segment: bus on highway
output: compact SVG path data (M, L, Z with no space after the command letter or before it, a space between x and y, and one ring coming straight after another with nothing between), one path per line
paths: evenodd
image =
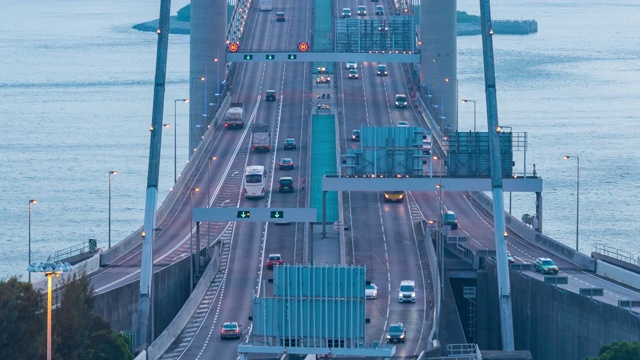
M254 165L250 166L247 166L245 171L244 178L244 187L243 191L246 198L264 198L266 195L266 171L264 166L258 165Z

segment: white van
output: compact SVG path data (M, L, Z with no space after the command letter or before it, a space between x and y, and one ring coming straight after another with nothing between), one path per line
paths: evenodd
M409 302L416 303L416 292L415 281L411 280L403 280L400 284L398 301L401 303L405 302Z

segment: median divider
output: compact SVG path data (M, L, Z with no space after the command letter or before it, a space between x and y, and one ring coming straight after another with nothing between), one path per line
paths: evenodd
M178 313L167 327L147 349L147 359L155 360L161 357L164 353L180 334L198 307L218 270L220 259L220 252L221 246L219 243L214 246L213 257L196 286L183 306Z

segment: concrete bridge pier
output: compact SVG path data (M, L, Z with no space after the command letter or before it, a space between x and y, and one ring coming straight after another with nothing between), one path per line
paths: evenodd
M215 96L223 88L222 83L225 78L226 70L227 0L191 0L191 7L190 52L189 101L190 122L189 127L189 157L199 143L215 113L215 105L219 98Z
M430 95L429 109L442 130L458 131L457 72L457 49L456 18L457 0L431 0L422 2L420 9L420 36L422 43L421 47L420 82L426 85L420 89Z

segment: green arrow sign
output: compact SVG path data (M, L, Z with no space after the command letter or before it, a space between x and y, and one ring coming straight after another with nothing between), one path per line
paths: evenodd
M245 54L247 55L244 55L244 59L247 60L251 60L253 59L253 55L249 54Z
M266 54L266 59L269 60L273 60L275 59L275 55L273 54Z
M284 216L284 211L271 211L271 218L276 218L276 219L285 217Z
M297 59L297 55L295 54L288 54L288 58L289 60L293 60Z
M237 218L250 218L250 211L246 211L242 210L243 211L237 211Z

